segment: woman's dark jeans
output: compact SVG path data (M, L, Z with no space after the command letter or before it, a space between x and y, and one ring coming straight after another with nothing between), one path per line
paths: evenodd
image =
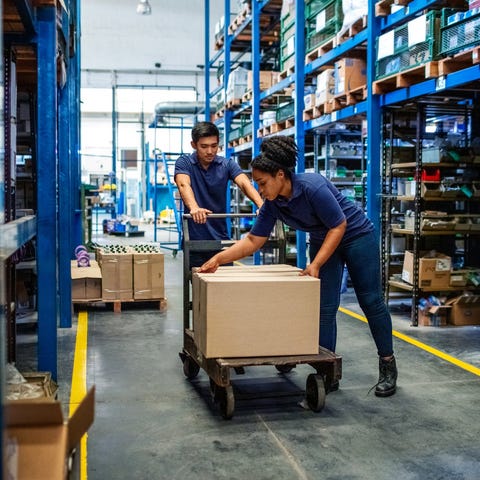
M391 318L383 298L381 282L379 244L374 231L347 241L343 241L331 257L320 270L321 289L320 302L320 345L335 352L337 335L336 316L340 302L340 294L343 269L346 264L359 304L366 317L380 357L387 357L393 354L392 331L392 325ZM321 245L311 244L310 249L310 259L314 258Z

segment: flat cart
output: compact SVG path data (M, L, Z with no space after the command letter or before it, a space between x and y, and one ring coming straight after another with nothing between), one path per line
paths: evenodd
M223 418L228 419L232 418L235 410L235 399L233 387L230 378L231 369L237 370L252 366L273 365L280 373L287 373L300 364L309 364L317 372L307 375L305 395L308 406L313 412L320 412L324 407L327 394L330 390L333 383L341 379L342 373L342 360L340 356L320 346L317 354L305 355L262 357L220 358L206 358L198 349L194 339L194 333L191 327L190 314L192 306L190 289L191 277L191 270L189 260L189 252L219 250L234 243L234 241L194 241L189 239L188 220L192 216L184 214L183 219L184 258L183 303L184 337L183 348L179 355L183 364L183 371L188 380L197 377L201 367L210 378L210 388L213 400L218 407ZM278 250L279 263L285 263L286 244L283 226L280 221L276 228L275 237L269 239L265 246ZM255 217L255 214L211 214L207 218L230 218Z

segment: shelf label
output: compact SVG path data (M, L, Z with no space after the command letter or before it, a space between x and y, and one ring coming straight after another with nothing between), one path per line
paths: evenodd
M446 79L445 75L441 75L443 76L438 77L436 81L436 91L438 91L446 88Z
M325 28L326 20L326 10L322 10L316 17L316 31L317 33Z
M336 121L337 119L337 111L335 111L331 113L331 121Z

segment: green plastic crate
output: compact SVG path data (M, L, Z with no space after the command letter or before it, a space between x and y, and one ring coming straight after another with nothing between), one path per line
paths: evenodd
M238 128L233 128L229 131L228 136L228 141L229 143L234 141L238 139L242 136L242 127L236 127Z
M292 102L279 106L276 111L276 122L278 123L286 120L290 118L294 117L294 103L292 100Z
M337 0L330 0L327 2L317 2L316 8L311 8L311 14L307 16L306 25L306 50L308 52L329 40L339 32L342 26L343 20L343 15L341 2Z
M394 54L376 60L376 80L410 69L438 58L440 48L440 27L441 11L432 11L425 14L426 28L426 36L425 41L410 46L408 43L408 23L399 27L394 30L394 41L398 38L398 45L394 45ZM385 40L380 36L377 40L377 53L379 50L379 43Z
M473 11L468 11L463 14L459 13L457 14L458 20L453 23L447 24L447 16L445 15L442 21L441 38L441 54L445 56L450 56L460 52L461 51L469 49L480 44L480 12L474 14Z

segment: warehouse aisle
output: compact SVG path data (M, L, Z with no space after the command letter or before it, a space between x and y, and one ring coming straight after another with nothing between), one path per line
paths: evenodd
M185 379L178 353L182 346L182 257L173 258L170 252L166 252L167 311L127 309L118 314L102 309L88 311L88 344L87 385L96 385L96 417L88 438L88 480L187 479L191 480L232 479L282 479L289 480L398 478L403 479L477 479L480 468L480 446L478 440L480 380L479 327L449 328L410 327L404 316L394 318L394 330L422 343L415 346L395 337L394 343L399 369L399 387L396 396L382 400L369 393L377 378L375 349L366 324L354 317L359 311L352 294L343 295L342 311L338 316L339 333L338 352L343 355L343 377L340 390L329 395L323 412L316 414L299 407L306 378L313 370L307 366L300 366L287 375L280 374L272 367L250 367L243 376L233 375L236 397L235 416L226 422L211 405L208 378L202 371L193 382ZM73 329L59 329L59 397L68 413L77 320L75 316ZM19 370L36 369L35 332L23 331L19 337ZM440 357L446 353L471 365L472 373ZM424 350L425 345L437 348L439 356Z
M341 389L329 395L323 412L319 414L304 410L298 405L310 367L302 366L285 376L270 367L248 368L245 375L232 377L238 392L234 419L226 422L211 407L208 378L202 371L192 383L184 378L178 354L182 345L181 307L182 303L181 254L175 259L166 254L167 311L163 312L131 309L118 314L102 311L90 311L87 383L97 386L96 420L89 433L88 450L88 479L243 479L249 477L257 479L386 479L392 477L413 479L478 478L480 451L478 440L480 382L478 377L399 339L395 344L400 371L399 390L393 398L378 399L369 390L376 382L376 354L366 324L344 314L339 314L339 352L344 355ZM274 397L258 399L259 393L267 394L275 391ZM426 334L424 341L447 336ZM479 329L472 330L478 345ZM423 335L424 329L415 329L415 335Z

